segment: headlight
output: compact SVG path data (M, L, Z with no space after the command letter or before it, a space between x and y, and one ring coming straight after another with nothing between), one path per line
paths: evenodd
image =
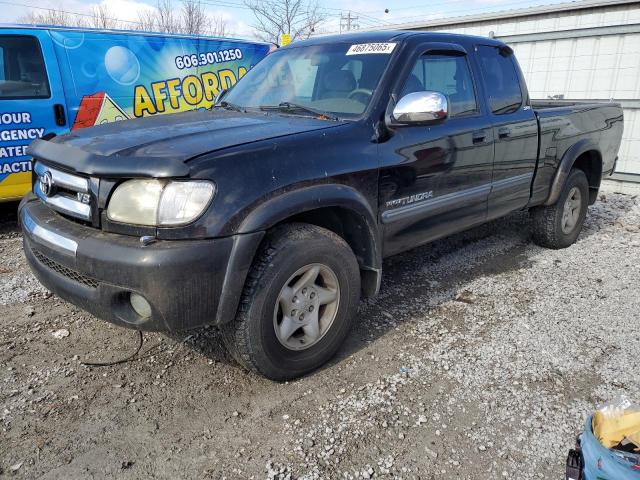
M171 226L188 224L200 216L208 206L215 193L215 185L207 181L172 181L149 179L127 181L118 186L112 196L107 209L107 217L113 221L138 225L155 226Z

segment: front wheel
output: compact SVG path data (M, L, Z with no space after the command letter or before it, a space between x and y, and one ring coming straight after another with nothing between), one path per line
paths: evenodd
M559 198L555 204L543 207L536 207L531 210L533 240L540 246L556 249L566 248L575 242L582 228L587 211L589 195L589 185L585 174L582 170L574 168L569 174Z
M319 367L332 357L346 338L359 300L360 284L359 268L355 256L346 242L331 231L309 224L290 224L278 228L268 234L249 274L235 321L223 326L223 338L228 349L240 364L271 379L280 381L295 378Z

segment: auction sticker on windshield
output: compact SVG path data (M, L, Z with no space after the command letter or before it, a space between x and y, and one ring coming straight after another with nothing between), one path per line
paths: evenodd
M365 44L356 44L351 46L345 55L377 54L391 54L397 43L367 43Z

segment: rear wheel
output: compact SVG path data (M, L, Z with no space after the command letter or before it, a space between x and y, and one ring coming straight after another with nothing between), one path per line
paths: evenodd
M285 380L297 377L319 367L333 356L348 334L359 298L360 288L359 268L353 252L342 238L328 230L308 224L288 224L269 233L250 271L236 319L223 327L223 337L228 349L240 364L273 380Z
M538 245L555 249L566 248L575 242L582 228L588 207L589 187L585 173L579 169L573 169L569 174L559 198L553 206L537 207L531 210L533 239Z

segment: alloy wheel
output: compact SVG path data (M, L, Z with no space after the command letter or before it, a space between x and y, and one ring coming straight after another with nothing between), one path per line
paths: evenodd
M331 268L322 264L314 263L301 268L294 273L285 284L281 290L275 307L273 321L276 336L282 345L291 350L304 350L317 343L328 332L336 317L338 310L340 295L340 289L337 277Z

